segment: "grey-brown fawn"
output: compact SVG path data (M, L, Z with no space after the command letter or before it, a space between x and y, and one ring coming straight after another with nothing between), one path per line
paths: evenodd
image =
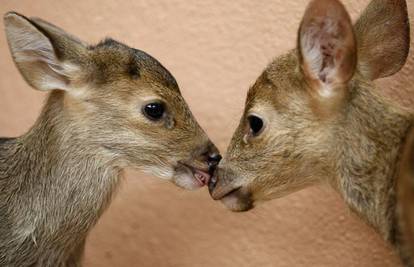
M158 61L149 55L108 38L97 45L90 46L57 27L37 18L28 18L12 12L5 15L4 20L7 38L12 55L18 69L29 85L36 89L50 92L40 116L32 128L19 138L0 138L0 266L54 266L80 266L86 236L108 205L126 167L136 168L165 178L186 189L196 189L207 183L211 173L220 159L218 152L194 118L180 93L176 80Z
M348 206L376 229L384 238L400 249L402 245L396 214L396 193L395 182L399 167L399 159L406 135L412 124L413 118L412 114L393 104L374 90L373 80L391 75L399 71L405 63L409 49L409 26L406 1L402 0L373 0L353 26L345 7L337 0L314 0L309 3L299 28L296 49L276 58L263 72L248 92L244 113L231 141L223 161L218 168L217 175L209 184L210 192L214 199L220 199L231 210L240 211L252 208L255 202L277 198L318 183L328 183L341 194ZM408 264L410 255L401 252L404 261Z

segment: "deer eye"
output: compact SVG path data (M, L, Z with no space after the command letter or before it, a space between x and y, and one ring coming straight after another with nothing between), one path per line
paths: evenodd
M159 120L162 118L165 112L165 106L163 103L157 102L152 102L154 103L149 103L144 106L143 111L144 115L149 119L154 121Z
M250 115L249 117L248 115L248 119L250 130L252 134L252 135L256 136L260 133L263 128L263 120L260 118L254 115Z

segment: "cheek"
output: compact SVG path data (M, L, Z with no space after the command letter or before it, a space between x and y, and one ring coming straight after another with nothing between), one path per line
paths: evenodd
M264 201L282 197L294 191L296 186L290 183L289 178L278 176L276 172L275 174L268 176L259 178L251 184L251 190L253 198L257 201Z
M270 189L276 186L277 186L275 182L275 177L273 174L269 175L269 173L264 172L257 176L250 182L249 186L250 190L255 197L261 198L265 195L267 191L272 190Z
M172 129L177 125L176 121L171 115L167 115L166 119L165 117L165 121L164 125L166 129Z

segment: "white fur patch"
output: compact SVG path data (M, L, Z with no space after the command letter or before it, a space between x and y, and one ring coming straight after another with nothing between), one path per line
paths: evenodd
M171 180L174 174L174 171L170 168L165 167L161 166L145 166L142 171L149 174L154 175L160 178L167 180Z

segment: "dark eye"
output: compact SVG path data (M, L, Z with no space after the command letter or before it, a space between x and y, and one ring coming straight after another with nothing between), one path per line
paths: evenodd
M151 120L158 120L162 118L165 112L165 107L163 103L155 102L154 103L150 103L145 105L143 111L144 115Z
M250 129L252 134L254 135L258 135L259 134L263 127L263 120L260 118L256 116L252 115L251 114L248 118L249 124Z

